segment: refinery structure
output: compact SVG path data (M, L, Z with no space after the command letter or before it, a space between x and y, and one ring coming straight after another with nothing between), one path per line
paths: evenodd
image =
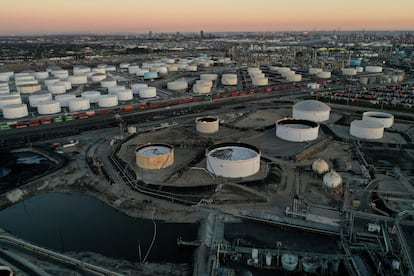
M61 166L54 172L31 178L12 178L13 171L1 170L2 179L13 182L3 190L1 206L8 206L40 191L55 190L81 190L96 197L129 216L160 220L193 219L199 227L197 240L185 240L177 235L177 246L193 250L190 275L233 275L238 270L289 275L403 275L414 274L413 240L414 196L413 178L414 152L413 112L414 88L412 73L414 41L408 34L399 39L334 33L233 34L229 35L203 33L203 37L179 34L151 34L151 38L123 38L110 54L103 55L116 41L108 37L99 55L92 52L94 38L86 39L79 53L85 58L80 60L71 55L38 59L26 68L15 69L14 63L4 58L0 67L0 144L6 153L25 150L41 154ZM49 184L67 167L68 178L77 177L70 185ZM95 267L89 271L106 274ZM288 228L292 236L282 234ZM69 262L60 255L60 262Z

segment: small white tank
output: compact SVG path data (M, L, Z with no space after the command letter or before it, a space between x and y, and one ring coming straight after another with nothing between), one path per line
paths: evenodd
M91 81L94 82L99 82L105 79L106 79L106 74L98 73L93 73L95 74L91 75Z
M140 69L138 70L137 70L135 74L136 74L136 76L140 77L144 77L145 73L147 73L150 71L147 69Z
M109 87L108 90L108 94L114 94L119 91L122 91L126 89L125 86L112 86L114 87Z
M167 83L167 87L168 89L173 91L184 90L188 88L188 84L187 81L181 80L175 80L177 81L169 82Z
M90 103L97 103L99 98L101 95L102 94L98 91L85 91L81 93L81 97L84 98L88 99Z
M201 80L214 81L216 81L218 77L218 75L216 74L201 74L200 77Z
M264 77L265 78L253 78L252 81L253 86L264 86L268 85L268 78Z
M11 96L8 95L0 97L0 109L1 109L5 106L15 104L21 104L22 102L22 101L21 97L16 95L15 96Z
M62 80L66 80L69 76L69 71L67 70L55 70L57 71L52 71L52 75L56 78L58 78Z
M137 65L130 65L128 68L128 73L131 74L136 74L139 69L140 71L140 67Z
M154 87L143 87L139 89L139 96L142 98L152 98L157 96L156 92L156 88Z
M59 102L61 107L68 107L70 101L76 98L76 96L72 94L63 94L55 96L55 100Z
M138 84L133 84L132 83L131 88L133 92L133 94L139 94L139 92L140 88L147 87L148 87L148 84L140 83L136 83Z
M331 78L331 72L327 71L324 71L319 73L316 75L317 77L323 79L327 79Z
M69 108L70 112L74 112L87 110L90 109L90 104L89 99L85 98L76 98L69 101Z
M324 71L320 68L309 68L308 73L311 75L316 75L321 72Z
M27 84L23 85L17 86L17 92L21 93L22 94L30 94L41 90L41 85L39 84Z
M36 79L41 80L47 79L49 76L49 72L45 71L39 71L41 72L36 72L35 75Z
M27 105L25 104L14 104L10 105L7 105L2 108L3 112L3 117L6 119L15 119L22 118L28 116L28 112Z
M102 80L100 84L101 84L101 87L106 88L117 86L117 81L112 79L104 79L106 80Z
M37 107L39 103L48 101L52 100L52 96L51 93L43 93L41 94L33 95L29 96L29 103L31 107Z
M211 92L211 86L204 84L197 84L193 85L193 92L197 94L207 94Z
M44 82L45 86L48 87L50 85L60 81L58 78L48 78L50 79L45 79Z
M116 95L101 95L98 100L98 103L99 107L113 107L118 105L118 99Z
M87 82L87 75L83 75L75 74L77 75L72 75L68 77L68 79L72 84L73 85L77 85L86 84Z
M118 101L129 101L133 99L133 94L131 89L123 89L125 90L116 91L114 94L118 97Z
M48 87L48 91L52 93L54 95L62 94L66 93L66 85L62 83L58 82L51 84Z
M332 170L331 171L325 174L323 178L323 182L324 186L330 188L334 188L332 189L339 187L342 183L342 179L340 175L336 172Z
M64 80L54 83L57 84L63 84L65 87L66 91L72 89L72 85L70 81Z
M235 74L223 74L222 77L221 83L224 85L237 85L237 75Z
M37 107L38 111L39 114L43 115L47 115L59 113L61 111L61 107L59 102L57 101L49 101L45 102L41 102Z

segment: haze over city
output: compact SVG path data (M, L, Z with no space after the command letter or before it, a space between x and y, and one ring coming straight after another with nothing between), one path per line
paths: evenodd
M333 1L315 0L307 1L263 0L254 1L238 0L222 1L218 0L202 1L176 0L141 1L125 0L114 1L102 0L80 0L64 1L42 0L31 1L21 0L3 0L0 12L0 34L5 35L62 33L80 32L85 33L146 32L150 30L154 32L195 32L202 30L209 32L230 31L276 31L331 30L409 30L414 29L414 20L412 14L414 7L414 2L405 0Z

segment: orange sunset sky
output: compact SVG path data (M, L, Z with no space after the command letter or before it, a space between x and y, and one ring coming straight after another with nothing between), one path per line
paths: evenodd
M147 32L151 30L155 32L197 32L202 30L206 32L229 31L246 31L315 30L331 30L335 29L348 30L414 30L414 0L307 0L188 0L2 0L0 10L0 34L60 33L77 32L95 32L100 33L123 32Z

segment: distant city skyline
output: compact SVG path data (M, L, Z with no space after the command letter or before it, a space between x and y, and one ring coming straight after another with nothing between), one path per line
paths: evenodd
M72 33L144 33L150 31L155 32L199 32L203 30L205 34L209 32L254 31L297 31L332 30L414 30L414 1L406 0L366 0L362 1L356 0L339 1L317 0L289 1L283 0L211 0L207 1L189 0L168 0L146 1L124 0L75 0L67 1L45 0L3 0L0 11L0 35Z

